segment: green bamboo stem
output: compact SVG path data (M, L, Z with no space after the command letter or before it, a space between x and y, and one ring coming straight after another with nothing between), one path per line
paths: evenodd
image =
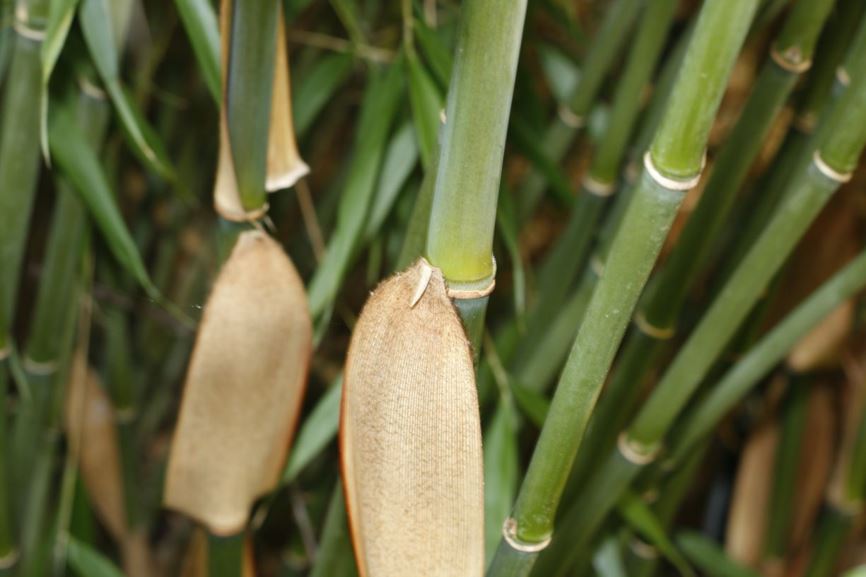
M15 535L13 531L13 510L9 495L10 465L10 453L7 435L8 428L7 417L7 411L3 410L0 414L0 576L12 575L18 558L18 552ZM7 399L8 375L7 359L0 359L0 401L5 408Z
M320 539L320 544L315 561L310 573L310 577L354 577L357 573L347 521L344 495L341 481L339 479L332 493Z
M670 529L675 517L691 487L708 451L708 443L701 448L693 451L682 465L673 471L658 484L657 500L652 504L652 510L665 528ZM636 551L634 547L630 547L626 557L626 564L628 568L628 575L635 577L651 577L655 574L659 564L659 557L658 553L649 557L640 555Z
M795 504L795 497L794 493L798 467L800 463L800 452L805 432L810 383L807 378L791 377L788 394L783 406L783 420L781 441L776 451L776 460L773 473L773 480L767 529L764 544L764 556L769 561L778 561L785 558L789 539L790 523Z
M604 80L626 40L638 14L642 0L615 0L608 9L596 35L596 39L587 55L582 68L579 83L567 106L561 106L557 117L545 133L544 140L545 151L553 162L559 163L571 147L584 124L586 118L595 102ZM532 172L519 190L517 196L519 200L518 213L521 222L528 218L532 213L546 187L546 180L539 172Z
M277 21L279 17L279 3L275 0L269 0L253 3L234 0L228 4L232 10L231 19L230 47L227 62L224 103L233 162L242 206L248 212L260 211L266 204L265 186L268 139L262 136L269 134L273 74L276 51Z
M536 305L531 313L526 338L527 342L535 342L557 314L569 288L582 269L595 234L598 221L603 209L617 189L617 180L627 149L627 145L641 107L641 98L654 70L673 20L677 3L673 0L661 0L644 5L642 18L635 41L629 53L626 67L618 84L611 112L611 123L602 140L587 174L583 180L566 228L540 269Z
M686 191L695 185L702 168L707 137L727 80L758 4L757 0L725 1L711 0L705 4L665 115L645 161L646 165L618 232L613 240L604 271L595 290L563 373L521 489L503 541L489 571L490 576L526 574L515 572L504 558L510 548L534 559L550 540L559 501L589 418L637 300Z
M48 10L48 2L41 0L21 2L22 20L16 20L10 32L11 53L8 74L4 80L4 94L2 111L3 125L0 137L0 248L0 317L0 398L6 398L6 361L11 351L11 330L16 308L17 290L38 176L39 158L39 105L33 101L41 94L40 47ZM4 429L0 434L4 441L2 461L0 468L0 558L7 571L17 560L16 535L13 531L9 497L10 483L10 454L6 442L6 415L0 421Z
M208 535L208 577L236 577L240 574L243 561L245 534L243 531L237 535L227 536Z
M736 125L718 155L709 180L673 251L664 266L649 284L636 320L636 328L626 340L619 365L591 421L585 449L578 457L569 491L572 496L594 462L613 447L616 436L631 417L640 399L640 383L675 331L676 322L690 289L703 268L733 206L736 194L746 179L748 169L757 155L774 121L798 79L810 61L816 39L833 2L829 0L810 0L797 3L779 36Z
M847 536L850 532L856 518L855 514L849 511L842 510L832 506L828 506L822 512L819 518L817 530L813 538L814 547L805 577L830 577L837 563L840 552Z
M666 430L708 372L795 245L829 198L849 176L866 141L866 69L860 72L833 111L829 120L827 136L809 164L801 167L782 204L750 251L728 281L661 380L654 393L643 407L629 431L630 440L650 452L660 442Z
M490 287L495 276L492 245L503 155L526 9L526 0L503 4L490 0L471 0L463 5L463 13L447 102L431 208L426 253L431 263L442 270L451 291L477 291L478 295L455 299L475 351L479 349L481 330Z
M672 440L669 462L678 463L701 439L706 437L723 417L739 400L780 362L799 339L831 312L841 303L866 285L866 253L862 253L826 282L756 344L718 382L678 429L676 438Z

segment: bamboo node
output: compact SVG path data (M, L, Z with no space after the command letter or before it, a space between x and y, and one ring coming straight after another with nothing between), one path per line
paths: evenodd
M841 66L836 68L835 76L840 85L844 87L849 87L851 80L850 75L845 67Z
M281 190L291 188L300 179L309 174L310 170L309 166L304 162L299 160L294 167L286 171L276 175L267 177L265 188L268 193L272 193Z
M564 104L560 104L558 108L558 116L565 125L575 129L581 129L585 124L585 118L577 114L568 106Z
M667 190L687 192L697 186L700 180L705 160L705 156L701 169L697 174L687 180L682 180L670 178L663 175L654 164L649 150L644 155L643 160L644 166L651 179Z
M795 129L805 135L810 135L814 132L817 122L815 114L808 112L795 116L795 117L792 123Z
M34 375L44 376L52 374L57 371L58 366L56 361L36 361L28 357L24 357L23 364L25 371Z
M125 425L133 422L137 414L136 410L132 407L125 407L123 408L115 409L115 420L117 424Z
M627 431L623 431L618 437L617 442L617 448L621 455L628 461L639 466L644 466L653 462L658 455L661 449L661 444L657 444L651 447L647 447L639 444L630 439Z
M604 182L594 178L590 175L586 175L581 182L584 189L595 196L603 198L610 197L615 193L616 189L615 183L609 182Z
M648 321L643 311L637 311L634 316L633 320L636 326L646 335L657 340L668 340L674 336L675 332L675 327L657 327Z
M96 100L103 101L107 99L107 94L103 89L92 82L86 76L79 76L78 83L80 90L87 96Z
M638 537L634 537L630 540L629 545L630 549L639 557L646 560L653 560L658 559L659 555L657 548L647 543Z
M420 300L426 291L434 270L427 260L422 257L420 260L421 272L418 283L410 301L410 308L414 308L415 306Z
M813 156L813 162L816 168L827 178L840 184L848 183L854 174L851 172L843 173L836 170L826 163L821 156L820 151L816 150Z
M13 567L17 562L19 558L19 552L17 548L13 548L4 555L0 557L0 569L4 570Z
M800 50L793 47L784 52L780 52L775 46L771 48L770 55L774 63L787 72L794 74L801 74L807 71L811 68L812 63L812 59L802 59L802 54Z
M486 278L467 283L451 283L446 280L448 297L457 300L470 300L483 298L491 294L495 287L495 280L497 269L495 257L492 257L492 273Z
M266 202L262 207L252 211L238 211L226 206L223 206L215 201L215 211L223 218L233 222L248 223L255 222L263 218L267 213L270 205Z
M520 540L517 535L517 531L518 527L517 522L514 518L509 517L503 525L502 532L503 538L513 550L525 553L538 553L547 548L550 543L552 538L552 534L548 536L541 541L536 543L530 543Z
M16 10L13 27L16 33L22 37L35 42L41 42L45 39L46 35L45 31L32 27L29 22L29 15L25 5L20 4Z

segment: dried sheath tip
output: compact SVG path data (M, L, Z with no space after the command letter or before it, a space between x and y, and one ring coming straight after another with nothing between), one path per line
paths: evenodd
M411 574L432 577L478 577L483 574L484 550L481 435L472 357L462 324L448 296L441 272L420 261L407 271L382 283L370 297L356 325L348 353L341 410L341 460L352 536L361 577L404 577Z
M267 163L266 191L271 192L292 187L301 178L309 173L309 166L301 159L297 146L292 117L289 63L286 48L286 39L285 26L281 8L277 34L275 66L271 104L271 111Z
M180 414L168 466L164 504L181 511L205 524L213 534L234 534L244 526L252 501L275 487L287 453L304 390L312 340L312 330L303 285L292 264L278 244L260 231L243 232L217 279L206 306L188 371Z

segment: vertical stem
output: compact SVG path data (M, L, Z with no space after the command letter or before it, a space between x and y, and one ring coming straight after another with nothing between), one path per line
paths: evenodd
M463 13L445 114L446 118L443 132L432 202L426 252L432 264L441 268L451 291L466 291L456 303L477 352L489 290L495 275L492 246L503 155L526 9L526 0L503 3L492 0L469 0L463 4Z
M578 457L570 494L595 460L612 448L616 435L630 419L639 399L640 383L675 331L677 320L690 288L706 263L711 250L731 212L737 192L746 179L748 169L757 155L780 110L811 58L814 45L823 23L833 4L831 0L805 0L798 2L780 34L737 123L718 155L709 180L673 251L661 270L650 283L636 319L636 328L627 339L618 368L591 421L585 450Z
M240 576L243 559L245 533L243 531L237 535L225 536L208 535L208 577L235 577Z
M565 484L593 408L637 300L686 191L694 186L701 172L707 137L731 70L758 4L757 0L709 0L704 6L671 98L671 102L649 153L645 157L645 168L619 230L613 240L605 268L593 295L560 381L518 497L511 520L490 571L490 576L526 574L514 571L503 558L513 556L509 548L534 559L551 539L554 519Z

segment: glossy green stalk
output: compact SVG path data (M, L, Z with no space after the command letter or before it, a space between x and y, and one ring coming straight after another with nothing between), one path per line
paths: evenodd
M241 202L246 211L251 212L261 209L266 203L265 181L274 63L276 51L276 33L279 14L279 3L275 0L263 0L256 2L234 0L228 4L232 11L231 20L230 45L225 83L225 103L229 138Z
M758 4L757 0L711 0L704 5L667 111L645 162L658 173L644 171L612 244L603 273L594 292L558 386L514 509L511 536L502 542L489 572L490 576L526 574L524 570L516 571L509 560L517 551L533 561L552 535L554 519L564 487L591 413L638 298L685 193L700 174L707 136L719 105L725 85ZM685 144L673 136L688 139ZM686 118L691 124L684 129Z
M783 420L781 441L776 450L776 460L774 468L767 528L764 544L765 559L771 562L783 560L787 553L791 521L795 504L795 490L803 437L806 432L806 422L810 385L808 378L793 376L789 382L789 390L783 406Z
M529 342L536 342L557 315L563 301L575 278L583 268L603 209L617 189L617 180L627 149L627 145L641 107L641 99L654 70L672 23L677 2L673 0L658 0L647 4L644 8L636 39L629 53L627 65L617 86L615 99L610 113L611 122L594 157L588 173L583 180L566 228L543 263L538 276L538 294L525 339Z
M581 452L575 465L573 486L579 483L596 460L612 448L616 436L631 417L640 399L640 386L647 372L665 349L665 344L675 331L677 318L698 275L705 268L714 243L720 235L733 206L738 191L746 180L748 170L800 75L803 63L810 61L814 45L826 17L833 4L832 0L805 0L797 3L773 48L776 56L768 58L738 121L718 155L709 180L671 255L649 284L639 313L637 326L626 341L618 367L591 421L585 450ZM789 54L797 60L784 60L784 54Z
M595 102L604 80L627 39L630 31L640 10L640 6L643 0L614 0L608 9L600 26L582 67L580 80L568 107L561 107L557 117L545 132L544 139L544 148L552 161L559 163L571 147L584 123L586 118ZM518 214L521 221L527 219L533 212L547 184L545 178L539 172L532 172L518 191Z
M236 535L222 537L212 535L208 535L208 577L236 577L240 574L243 561L245 534L243 531Z
M0 134L0 272L0 339L0 398L5 399L7 382L7 359L11 353L11 332L15 314L20 271L25 249L31 213L37 185L39 162L39 100L41 92L41 66L40 59L41 37L48 11L48 2L44 0L32 0L19 3L24 19L16 23L15 29L9 28L11 51L9 69L3 84L2 127ZM13 531L9 497L10 483L10 456L6 439L6 415L0 419L3 454L0 458L0 557L5 570L10 570L17 558L16 539Z
M445 111L445 118L431 208L426 250L430 262L441 269L450 289L483 290L492 282L495 272L492 247L503 155L526 9L526 0L519 0L503 4L494 0L470 0L464 3L453 69ZM488 298L457 299L456 304L477 352Z
M737 402L781 361L797 341L842 303L866 285L866 253L863 253L827 281L757 343L713 386L709 395L690 413L672 441L669 460L673 463L680 461L700 440L706 437Z
M862 70L832 112L827 136L812 161L800 168L784 201L750 251L728 281L662 378L659 384L629 430L630 441L650 451L660 443L667 429L706 375L805 231L829 198L855 166L866 139L866 70Z

